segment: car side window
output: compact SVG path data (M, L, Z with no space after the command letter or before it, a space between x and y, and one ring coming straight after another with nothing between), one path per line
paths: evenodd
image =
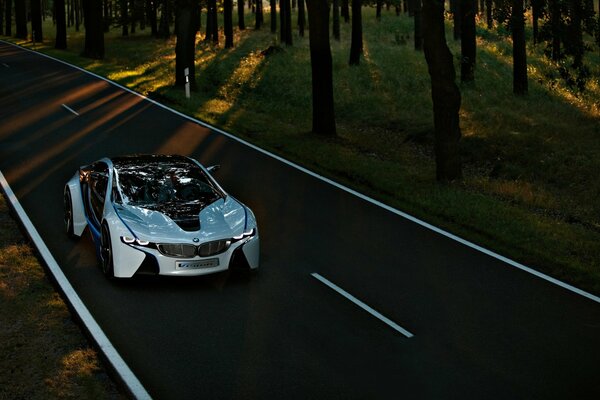
M89 186L89 197L93 214L97 221L101 223L108 182L108 167L104 162L100 162L93 165L90 175Z

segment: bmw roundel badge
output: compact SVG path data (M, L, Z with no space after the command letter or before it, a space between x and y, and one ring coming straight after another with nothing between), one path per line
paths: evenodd
M193 238L193 242L196 243L198 243L199 242L199 238Z

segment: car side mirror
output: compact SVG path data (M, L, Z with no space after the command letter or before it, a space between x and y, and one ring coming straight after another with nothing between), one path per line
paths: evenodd
M212 173L218 171L221 167L221 166L217 164L217 165L210 166L207 168L208 172Z

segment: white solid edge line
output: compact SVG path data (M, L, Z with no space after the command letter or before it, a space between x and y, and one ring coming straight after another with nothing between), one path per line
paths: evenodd
M372 315L388 325L408 338L415 336L412 333L403 328L380 313L356 298L341 288L317 273L311 273L311 277L312 276L324 284L355 304Z
M137 399L151 399L150 396L119 354L107 337L77 294L60 268L13 192L1 171L0 172L0 183L7 197L45 262L73 308L115 370L123 380L131 394Z
M453 234L410 215L325 177L248 142L242 139L204 122L184 114L106 78L84 69L40 52L34 51L0 39L1 42L47 58L68 66L107 82L126 91L138 96L164 109L174 113L188 120L196 123L210 129L249 147L263 154L273 158L287 165L362 199L419 225L485 254L549 282L600 304L600 297L599 297L533 269L457 236Z
M75 111L69 107L65 104L61 104L62 106L63 107L69 111L77 116L79 116L79 114Z

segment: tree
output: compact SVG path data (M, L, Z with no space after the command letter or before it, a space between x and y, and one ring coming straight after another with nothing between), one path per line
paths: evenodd
M293 44L292 41L291 11L290 0L280 0L280 39L281 43L284 43L289 46Z
M5 23L6 21L5 30L5 35L7 36L11 36L12 34L12 0L5 0Z
M96 59L102 59L104 56L104 36L102 18L102 0L83 0L83 8L84 18L85 34L84 49L82 55L89 58Z
M276 33L277 27L277 15L276 4L276 0L270 0L270 25L271 31L272 33Z
M422 50L422 1L420 0L411 0L414 17L414 48L419 51Z
M170 37L170 25L169 27L170 19L170 15L171 11L169 5L169 0L162 0L161 3L161 15L158 30L157 37L166 39ZM160 1L160 0L156 0L156 1Z
M349 65L359 65L360 57L363 52L362 29L362 20L361 9L362 7L361 0L352 0L352 24L351 43Z
M344 19L345 23L349 23L350 18L349 9L349 0L342 0L341 7L341 15Z
M56 24L56 28L55 49L67 49L66 19L65 10L65 0L54 0L55 10Z
M376 20L379 21L381 20L381 13L383 2L382 0L376 0Z
M238 16L238 28L241 30L245 30L244 10L244 0L238 0L237 4Z
M536 44L539 42L539 25L538 21L542 14L543 9L545 5L545 0L531 0L532 18L532 29L533 43Z
M485 0L486 8L486 17L487 27L490 31L493 27L492 0Z
M434 118L436 174L437 181L451 181L462 177L459 149L459 143L461 135L459 123L459 112L461 101L461 96L455 81L455 72L452 55L449 50L446 42L444 20L444 2L440 0L423 0L422 18L424 24L428 28L423 30L424 50L431 82Z
M120 0L120 8L121 13L120 24L122 28L122 36L128 36L129 33L128 28L129 21L128 10L128 0Z
M184 86L186 82L185 75L185 69L189 68L189 74L190 86L193 91L196 87L195 74L195 64L194 59L196 34L198 26L198 20L199 4L198 0L177 0L176 5L176 46L175 51L176 55L175 76L175 85L180 87Z
M256 0L255 24L255 29L260 29L264 21L262 20L264 19L263 14L263 7L262 0Z
M151 35L155 37L156 37L158 33L157 24L156 0L146 0L145 6L146 10L147 19L151 29Z
M4 24L3 26L4 18L4 4L2 0L0 0L0 34L1 36L4 31Z
M309 26L310 24L309 42L311 62L312 80L312 132L318 134L332 136L336 135L336 131L333 96L332 60L329 37L329 7L327 2L322 0L307 0Z
M333 15L333 36L335 40L339 41L340 39L340 19L339 4L339 0L333 0L332 5L333 11L332 9Z
M552 49L551 56L552 60L557 61L561 58L561 47L560 43L561 29L561 15L560 0L550 0L550 11L552 43Z
M22 0L15 0L15 17L16 33L16 37L22 39L27 39L27 27L26 6L26 2Z
M460 4L463 0L450 0L450 8L453 15L453 34L454 40L460 40L461 36L461 25L460 8Z
M470 82L474 80L474 72L476 60L476 37L475 14L475 8L476 0L461 0L459 13L461 17L461 82Z
M523 7L523 0L512 0L511 27L513 46L513 93L520 95L526 94L528 90L527 73L526 50Z
M300 37L304 37L304 33L306 21L305 14L305 5L304 0L299 0L298 3L298 21L299 35Z
M232 20L233 6L232 0L223 0L224 14L224 26L225 44L225 48L233 48L233 24Z

